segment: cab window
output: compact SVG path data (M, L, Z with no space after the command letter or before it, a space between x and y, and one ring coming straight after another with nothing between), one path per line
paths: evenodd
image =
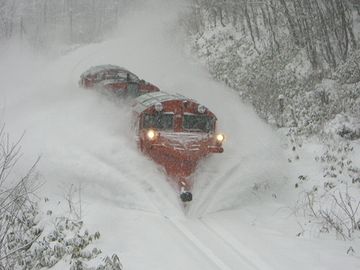
M215 126L215 119L206 115L184 115L183 122L183 127L185 130L197 132L205 132L207 133L213 131Z
M153 115L151 114L145 114L143 120L143 128L155 128L159 130L172 130L173 128L173 120L174 116L173 114L163 113L158 113Z

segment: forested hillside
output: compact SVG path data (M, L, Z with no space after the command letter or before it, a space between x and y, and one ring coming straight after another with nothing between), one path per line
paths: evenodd
M360 79L360 69L359 64L360 5L359 1L329 0L284 0L278 1L270 0L254 1L248 0L228 1L194 0L191 14L186 24L192 38L193 49L208 66L214 77L237 90L243 99L250 102L263 119L280 127L295 127L298 133L309 135L323 131L324 125L335 118L344 121L344 130L338 131L340 135L354 139L360 137L359 123L360 111L360 92L358 83Z

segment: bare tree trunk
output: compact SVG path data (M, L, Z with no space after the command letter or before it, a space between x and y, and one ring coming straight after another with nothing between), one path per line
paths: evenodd
M352 49L357 49L357 43L353 30L353 23L352 6L348 3L344 3L345 15L345 19L347 27L347 30L350 38L351 46L354 48ZM358 3L357 7L359 8L358 11L360 11L360 3ZM359 14L360 16L360 13Z
M23 18L21 16L20 21L20 30L19 28L20 34L20 39L23 40L25 32L25 30L23 22Z
M273 16L271 17L273 17L274 25L278 25L277 16L277 12L276 7L273 1L274 0L270 0L270 6L272 13ZM268 6L269 8L269 3Z
M212 9L213 19L214 26L216 29L217 25L217 11L214 9Z
M252 18L255 30L255 35L256 33L257 40L260 40L260 33L257 20L257 15L255 10L254 9L252 4L250 4L251 8L251 10Z
M267 13L268 23L272 39L275 45L276 52L279 53L280 51L280 45L276 38L276 33L273 27L272 18L271 10L270 9L268 4L267 6ZM265 15L265 11L263 11L264 13ZM274 19L274 23L275 25L275 21Z
M226 25L224 23L224 19L223 8L224 7L220 6L217 8L220 20L220 22L221 26L225 27Z
M47 23L47 7L48 9L47 5L48 1L46 0L45 0L43 6L43 22L45 26Z
M304 28L303 19L305 15L302 7L301 6L300 0L294 0L293 3L294 11L296 15L295 17L296 25L296 26L298 30L297 39L298 37L298 43L301 47L305 46L305 32ZM295 43L296 45L296 42Z
M236 27L238 22L238 17L237 10L235 7L232 11L232 26L235 27Z
M75 41L73 39L73 11L74 10L70 9L69 14L69 18L70 34L70 42L71 42Z
M312 38L310 27L308 22L305 18L305 20L303 20L304 31L306 35L305 38L305 43L308 56L314 70L318 69L319 64L318 63L318 58L316 49L315 44Z
M311 2L309 1L314 1L312 0L305 0L303 1L304 5L303 6L304 14L307 14L307 16L304 16L303 21L304 28L306 36L305 37L308 55L311 63L314 70L317 70L319 67L319 63L318 54L315 41L314 38L315 35L312 28L315 24L312 19L312 11Z
M349 39L347 31L347 24L346 20L345 9L341 1L337 0L336 2L341 22L340 30L342 34L342 39L340 50L342 60L345 61L347 57L349 48Z
M291 15L290 16L290 12L286 3L285 0L279 0L284 9L284 12L290 29L290 33L292 34L294 41L296 45L300 45L298 36L295 28L295 24Z
M353 32L352 26L349 24L348 24L347 28L348 30L348 34L349 32L351 42L353 49L357 49L358 47L357 42L355 36Z
M243 11L246 19L247 24L249 31L253 44L255 50L256 50L258 54L260 54L259 50L257 48L256 43L253 32L251 21L248 11L247 7L247 3L245 3Z
M330 39L327 25L324 18L323 12L320 7L318 1L319 0L314 0L314 2L316 6L317 13L321 23L320 31L322 32L322 40L325 42L321 42L321 47L322 45L325 49L325 55L324 53L325 58L330 65L331 67L335 68L336 66L336 60Z

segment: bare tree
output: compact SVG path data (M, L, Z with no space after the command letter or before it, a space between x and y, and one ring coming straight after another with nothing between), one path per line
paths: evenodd
M20 142L22 137L13 144L10 140L9 135L5 133L3 125L0 131L0 269L11 269L20 252L25 249L29 248L36 238L31 239L27 238L28 230L32 225L36 210L34 206L33 196L37 186L32 181L35 168L39 160L39 157L33 165L22 178L18 179L13 177L12 172L20 157Z

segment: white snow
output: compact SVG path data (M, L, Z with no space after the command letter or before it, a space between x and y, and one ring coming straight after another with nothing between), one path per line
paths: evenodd
M172 33L179 8L167 1L147 1L126 17L112 39L103 42L82 47L55 59L33 53L24 45L14 44L4 45L0 51L0 109L0 116L10 134L16 138L26 131L22 144L23 158L16 171L20 176L40 154L42 158L38 168L44 185L39 192L53 201L63 201L65 190L72 184L82 188L82 218L90 231L100 231L102 236L97 244L105 254L117 253L126 270L154 269L160 270L175 269L285 269L360 269L359 256L348 256L346 252L350 245L360 253L359 242L349 243L342 241L295 237L300 229L291 207L296 199L288 181L292 178L277 135L256 116L252 109L241 103L237 94L223 85L212 80L206 70L181 52L178 40ZM78 88L79 75L90 67L104 63L124 66L139 76L171 93L179 93L199 101L216 114L221 129L226 135L225 152L211 157L203 161L195 176L194 200L185 212L177 195L158 166L138 152L131 128L131 109L123 101L115 101L97 92ZM63 269L63 265L58 264L54 269ZM63 203L64 212L67 206Z

